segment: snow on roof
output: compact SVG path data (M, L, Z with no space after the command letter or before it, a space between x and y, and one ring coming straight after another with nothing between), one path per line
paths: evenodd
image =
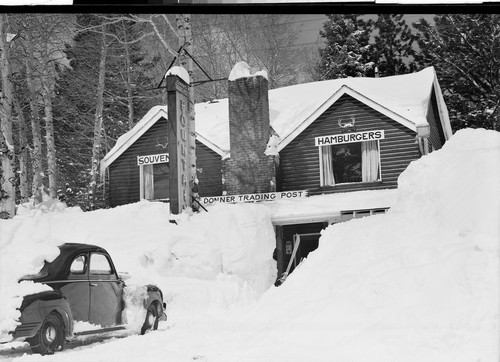
M167 118L168 114L167 110L167 106L153 106L146 114L133 128L118 138L114 146L101 161L101 173L129 147L145 133L150 127L156 123L156 121L162 117Z
M436 91L438 102L438 110L440 114L446 138L450 137L452 133L449 125L448 116L433 67L429 67L418 72L404 75L376 78L346 78L300 84L271 90L269 92L269 101L270 123L281 139L278 150L282 149L343 95L348 94L413 130L416 131L417 125L427 124L427 112L431 94L434 86ZM225 152L229 152L229 117L228 102L227 98L213 103L208 102L196 104L196 132Z
M416 132L417 126L427 124L427 112L433 88L435 90L438 106L438 110L446 139L452 135L447 109L443 99L434 68L429 67L417 72L403 75L375 78L346 78L306 83L270 90L269 99L270 124L280 138L276 148L279 152L343 95L348 94ZM196 129L197 139L222 157L226 157L230 150L229 133L229 119L228 98L195 104ZM151 109L138 123L133 129L119 138L117 143L101 162L101 172L107 167L161 117L167 118L167 106L156 106ZM234 66L230 80L243 76L250 76L250 69L246 63L242 62Z

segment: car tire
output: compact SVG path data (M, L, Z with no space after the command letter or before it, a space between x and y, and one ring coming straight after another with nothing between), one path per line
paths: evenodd
M158 311L154 303L151 303L148 308L147 311L145 321L141 329L141 335L144 335L147 331L152 330L157 330L158 327L159 317Z
M36 335L28 339L27 340L30 345L33 352L38 353L42 355L51 354L64 348L65 335L63 322L58 314L53 312L47 315Z

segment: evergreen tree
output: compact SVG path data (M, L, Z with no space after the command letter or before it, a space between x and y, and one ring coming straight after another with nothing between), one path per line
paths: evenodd
M466 127L481 128L500 130L500 14L444 14L434 17L434 26L423 19L412 25L419 30L418 41L420 52L416 57L420 66L435 66L450 115L453 130Z
M351 77L369 76L374 74L374 64L372 60L372 48L369 43L370 35L373 29L373 20L363 20L359 14L346 14L336 15L328 15L329 20L325 22L320 34L326 41L326 47L320 50L321 59L317 67L318 80Z
M386 76L410 73L414 70L414 60L415 50L413 45L415 37L404 19L402 14L379 14L377 19L374 23L375 34L372 58L378 68L380 76Z

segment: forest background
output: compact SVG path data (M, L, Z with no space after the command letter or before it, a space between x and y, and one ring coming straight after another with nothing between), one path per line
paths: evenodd
M99 175L99 162L121 135L133 127L151 107L165 103L165 90L158 87L169 67L192 57L194 64L190 75L196 103L227 97L227 78L232 67L239 61L245 61L253 67L268 70L270 89L306 82L346 77L385 76L410 73L431 65L436 69L454 131L467 127L500 130L500 14L437 14L429 21L429 14L408 25L403 14L329 14L319 35L323 41L322 46L297 46L301 28L291 15L269 14L238 15L234 14L52 14L45 13L8 14L0 14L1 129L0 136L0 217L7 218L14 216L16 205L23 203L38 204L48 198L64 201L70 206L78 205L84 210L107 207L106 178Z

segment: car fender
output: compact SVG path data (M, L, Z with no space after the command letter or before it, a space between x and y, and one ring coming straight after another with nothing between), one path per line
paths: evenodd
M155 285L147 285L147 292L148 296L144 301L144 307L147 309L151 303L156 302L155 305L156 304L158 311L158 316L159 314L161 320L166 320L165 310L166 306L166 304L163 300L163 294L160 289L160 288Z
M72 315L68 300L60 291L45 291L38 293L28 295L24 297L20 309L21 313L20 322L13 334L13 338L29 338L34 336L38 331L47 315L55 311L60 315L64 324L66 337L72 336L73 332L74 324Z

